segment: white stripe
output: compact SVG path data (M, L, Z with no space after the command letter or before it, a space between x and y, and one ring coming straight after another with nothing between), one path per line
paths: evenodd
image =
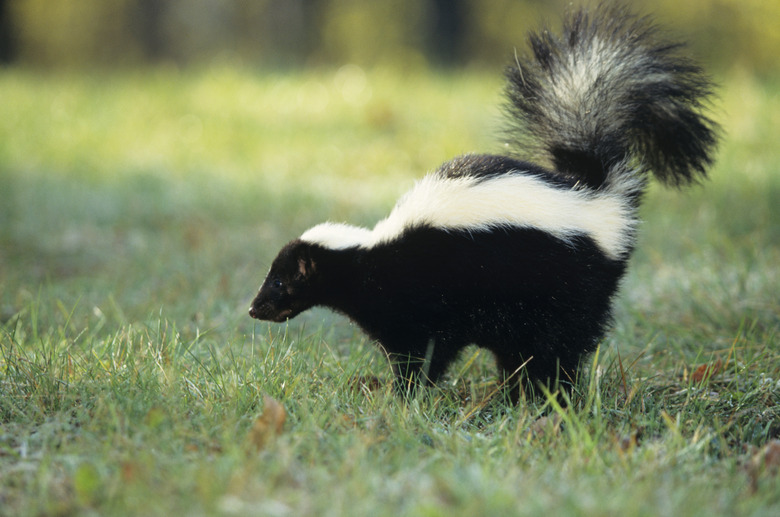
M342 224L326 223L313 227L301 236L302 240L338 249L356 246L367 248L396 239L405 228L423 224L442 229L477 231L501 227L537 228L566 241L578 234L590 235L607 256L619 259L631 246L633 231L636 221L633 208L624 197L614 194L584 190L567 190L553 187L535 176L519 172L482 180L469 176L451 179L433 173L420 180L413 189L400 199L388 217L377 223L373 230Z
M304 241L320 244L332 249L341 249L363 245L363 244L372 240L372 231L366 228L359 227L346 224L326 222L313 227L305 232L300 238Z

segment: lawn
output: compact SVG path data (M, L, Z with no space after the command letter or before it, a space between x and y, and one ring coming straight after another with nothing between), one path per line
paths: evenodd
M440 385L405 403L390 392L391 373L383 355L344 318L316 309L287 324L261 324L247 317L248 305L279 246L324 219L369 225L387 213L397 196L444 160L468 151L500 152L500 72L405 73L352 67L287 74L245 70L225 64L205 69L73 74L11 69L0 72L0 514L15 515L443 515L780 515L780 240L780 83L736 73L724 77L714 112L726 131L711 181L681 192L652 188L644 205L640 244L616 305L616 321L565 410L543 398L510 407L497 395L491 356L469 348Z

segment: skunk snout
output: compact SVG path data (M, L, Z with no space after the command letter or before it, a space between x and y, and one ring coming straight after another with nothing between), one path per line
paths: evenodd
M252 318L263 321L283 322L295 316L299 311L293 311L293 309L288 307L280 307L276 304L265 299L259 299L261 295L259 295L252 303L249 309L249 314Z
M265 304L262 300L258 300L259 294L252 302L249 308L249 313L250 317L260 320L267 320L269 311L266 302Z

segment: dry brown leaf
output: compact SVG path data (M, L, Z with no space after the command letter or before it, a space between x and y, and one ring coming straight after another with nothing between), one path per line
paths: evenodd
M771 441L765 446L763 455L764 459L764 465L767 470L771 471L773 475L776 475L780 469L780 440L775 439Z
M717 361L711 364L704 364L699 366L691 375L691 380L695 383L699 383L704 380L708 380L718 373L723 369L723 362L719 359Z
M529 426L529 431L533 437L539 437L543 435L547 435L556 436L560 434L562 418L558 413L553 413L555 414L540 417Z
M360 390L366 393L372 393L381 390L383 387L383 383L378 377L374 376L368 376L362 375L356 377L352 379L352 387Z
M780 440L774 439L752 455L750 459L743 467L747 474L750 481L750 489L755 492L758 488L758 482L760 477L777 476L780 471Z
M120 469L122 481L126 483L134 481L138 476L139 467L137 463L130 461L121 462Z
M256 419L248 434L248 445L256 450L262 450L269 442L273 438L281 433L286 419L286 411L280 403L268 395L263 395L264 407L262 412Z
M643 436L644 428L640 427L641 428L634 429L627 435L618 436L617 441L618 449L621 454L625 453L629 453L635 450L640 444Z

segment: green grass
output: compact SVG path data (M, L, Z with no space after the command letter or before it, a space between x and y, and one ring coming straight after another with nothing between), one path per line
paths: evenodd
M541 399L509 408L494 393L495 377L489 355L469 348L441 385L404 404L389 391L390 369L381 354L344 319L317 309L286 325L254 323L245 310L278 247L307 227L328 218L368 224L382 216L414 180L449 157L468 151L498 151L500 74L402 75L349 68L292 75L264 74L218 67L199 71L166 70L77 76L5 69L0 78L0 513L11 515L95 513L109 515L217 514L230 515L777 515L780 511L780 477L762 448L780 436L780 152L780 85L737 75L725 79L716 114L728 131L711 182L679 194L653 187L643 211L642 239L617 305L616 323L564 412ZM252 428L266 420L266 395L281 403L287 415L283 429L259 445ZM692 380L697 366L723 364L709 380Z

